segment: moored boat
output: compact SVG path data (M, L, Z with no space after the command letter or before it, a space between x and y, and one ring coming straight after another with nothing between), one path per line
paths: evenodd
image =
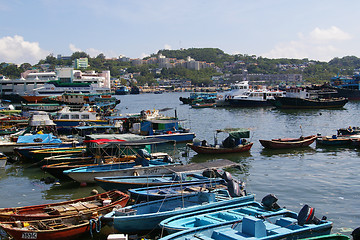
M311 109L334 108L342 108L348 102L348 98L337 98L330 96L337 93L330 90L309 90L305 88L288 88L283 96L276 96L274 100L269 100L275 107L285 109Z
M172 171L167 167L176 164L168 162L156 160L145 160L140 163L136 161L132 162L117 163L83 167L72 169L64 171L64 173L74 180L81 183L85 182L88 183L95 183L94 177L122 176L148 175L155 174L168 174Z
M0 169L3 168L5 168L7 162L7 158L8 159L6 155L1 152L0 153Z
M309 146L311 144L316 140L317 136L315 135L310 136L303 137L302 135L300 138L281 138L269 140L263 140L261 139L259 140L262 146L266 148L275 149L279 149L296 148Z
M116 189L121 191L125 191L129 189L157 186L159 186L180 183L180 182L185 183L199 181L208 180L209 178L201 175L192 173L182 174L173 173L173 174L160 175L138 176L125 176L103 177L96 177L95 180L97 184L105 190L109 190Z
M194 108L211 108L216 106L216 103L194 103L196 104L191 104L191 107Z
M246 202L254 200L254 195L249 195L241 197L235 197L233 198L226 194L223 190L222 192L201 192L194 194L164 199L137 204L126 207L122 209L113 211L103 216L101 221L109 222L117 231L124 233L131 233L152 230L158 228L161 221L167 218L175 215L223 206L227 206L243 202Z
M38 220L26 221L22 221L4 222L0 223L0 227L14 239L17 240L30 239L47 240L49 239L56 240L77 239L83 235L89 234L96 230L97 219L96 217L86 216L69 216L58 218Z
M261 216L265 218L270 216L284 214L288 213L291 214L291 212L287 209L278 207L277 203L277 199L275 195L269 194L263 198L262 203L254 201L245 202L228 206L224 206L216 208L209 209L177 215L166 219L161 222L160 225L162 229L171 234L177 232L212 225L227 222L240 222L246 215L253 216Z
M206 140L201 141L194 141L193 143L189 143L186 145L196 152L200 154L217 154L236 153L248 151L250 150L253 144L245 139L250 137L250 132L248 129L240 128L230 128L226 129L222 129L216 131L215 143L213 145L209 145ZM230 135L223 141L221 145L217 143L217 134L221 133L224 132Z
M123 207L126 205L129 199L129 195L126 194L119 191L114 190L91 196L83 198L68 201L38 205L20 207L8 208L4 208L0 209L0 221L30 220L37 220L41 219L54 218L71 215L92 215L93 212L98 212L98 214L104 214L111 211L114 206L119 205Z
M218 189L226 189L227 187L225 180L221 179L209 179L198 182L182 183L159 186L147 187L132 189L127 190L130 194L131 198L138 202L146 201L150 201L167 198L171 197L182 196L190 194L194 194L199 192L203 192L210 191Z
M233 240L258 239L298 239L324 235L325 234L330 234L332 226L332 222L325 220L319 220L314 215L315 210L307 205L305 205L298 214L291 211L279 212L279 214L267 215L245 213L241 220L237 219L223 219L223 221L217 221L213 224L206 224L203 226L190 228L190 229L171 234L165 237L161 238L161 240L180 239L211 239L218 240L222 239Z

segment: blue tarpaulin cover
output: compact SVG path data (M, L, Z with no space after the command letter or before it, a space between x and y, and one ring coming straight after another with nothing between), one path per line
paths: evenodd
M17 142L18 143L36 143L34 142L43 143L61 143L63 142L52 134L33 134L35 135L31 135L19 136Z

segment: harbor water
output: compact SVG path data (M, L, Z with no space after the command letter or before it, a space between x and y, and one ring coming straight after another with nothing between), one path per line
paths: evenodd
M256 195L256 199L260 201L266 195L273 192L277 197L279 206L298 212L305 203L315 208L315 215L319 218L325 216L334 223L332 232L339 232L349 235L352 230L360 226L360 186L359 175L360 149L344 147L320 147L313 143L310 147L293 150L265 150L257 140L284 137L295 137L318 134L325 135L335 135L337 129L352 126L360 126L360 102L348 102L343 109L295 110L279 110L272 107L258 108L207 108L195 109L180 102L178 97L188 97L190 93L175 93L147 94L116 96L122 101L116 108L119 113L138 113L142 110L149 110L171 108L160 113L170 116L177 114L178 118L186 120L182 124L196 134L196 138L200 140L206 139L209 143L213 143L215 130L225 128L248 128L252 131L250 140L255 143L250 152L244 153L221 155L199 155L186 148L186 144L177 144L175 150L173 146L160 146L158 150L172 153L176 159L185 163L192 162L203 162L220 158L232 160L241 164L241 169L230 169L231 174L245 182L247 191ZM14 207L63 201L90 195L91 189L103 190L95 185L89 185L83 188L77 183L72 182L56 183L45 183L42 179L49 176L40 169L28 165L12 163L7 165L5 170L0 170L0 207ZM218 137L221 142L222 134Z

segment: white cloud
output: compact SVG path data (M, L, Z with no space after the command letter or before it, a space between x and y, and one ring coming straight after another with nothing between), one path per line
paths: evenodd
M173 49L172 48L169 44L165 44L164 47L164 49L169 50Z
M327 29L321 29L317 27L312 31L308 34L300 33L297 34L298 39L289 42L279 43L272 49L268 52L260 55L265 57L272 58L296 58L298 59L307 58L315 60L328 61L335 57L340 56L346 55L345 50L343 50L344 44L338 44L351 39L351 35L334 26Z
M81 49L76 47L74 44L70 43L69 46L70 50L74 53L75 52L82 52L82 50Z
M140 59L142 59L146 57L149 57L151 55L144 53L142 53L140 57Z
M333 26L328 29L324 29L316 28L309 34L311 39L318 41L322 41L341 40L348 40L352 38L351 35L343 31L335 26Z
M38 42L31 42L25 41L23 37L18 35L13 36L15 37L7 36L0 39L0 59L5 62L9 62L19 64L25 63L36 64L40 60L45 58L49 53L49 52L40 48Z

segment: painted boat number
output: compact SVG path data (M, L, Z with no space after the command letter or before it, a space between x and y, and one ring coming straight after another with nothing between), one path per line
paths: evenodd
M27 233L22 233L22 239L37 239L37 233L31 233L25 232Z

